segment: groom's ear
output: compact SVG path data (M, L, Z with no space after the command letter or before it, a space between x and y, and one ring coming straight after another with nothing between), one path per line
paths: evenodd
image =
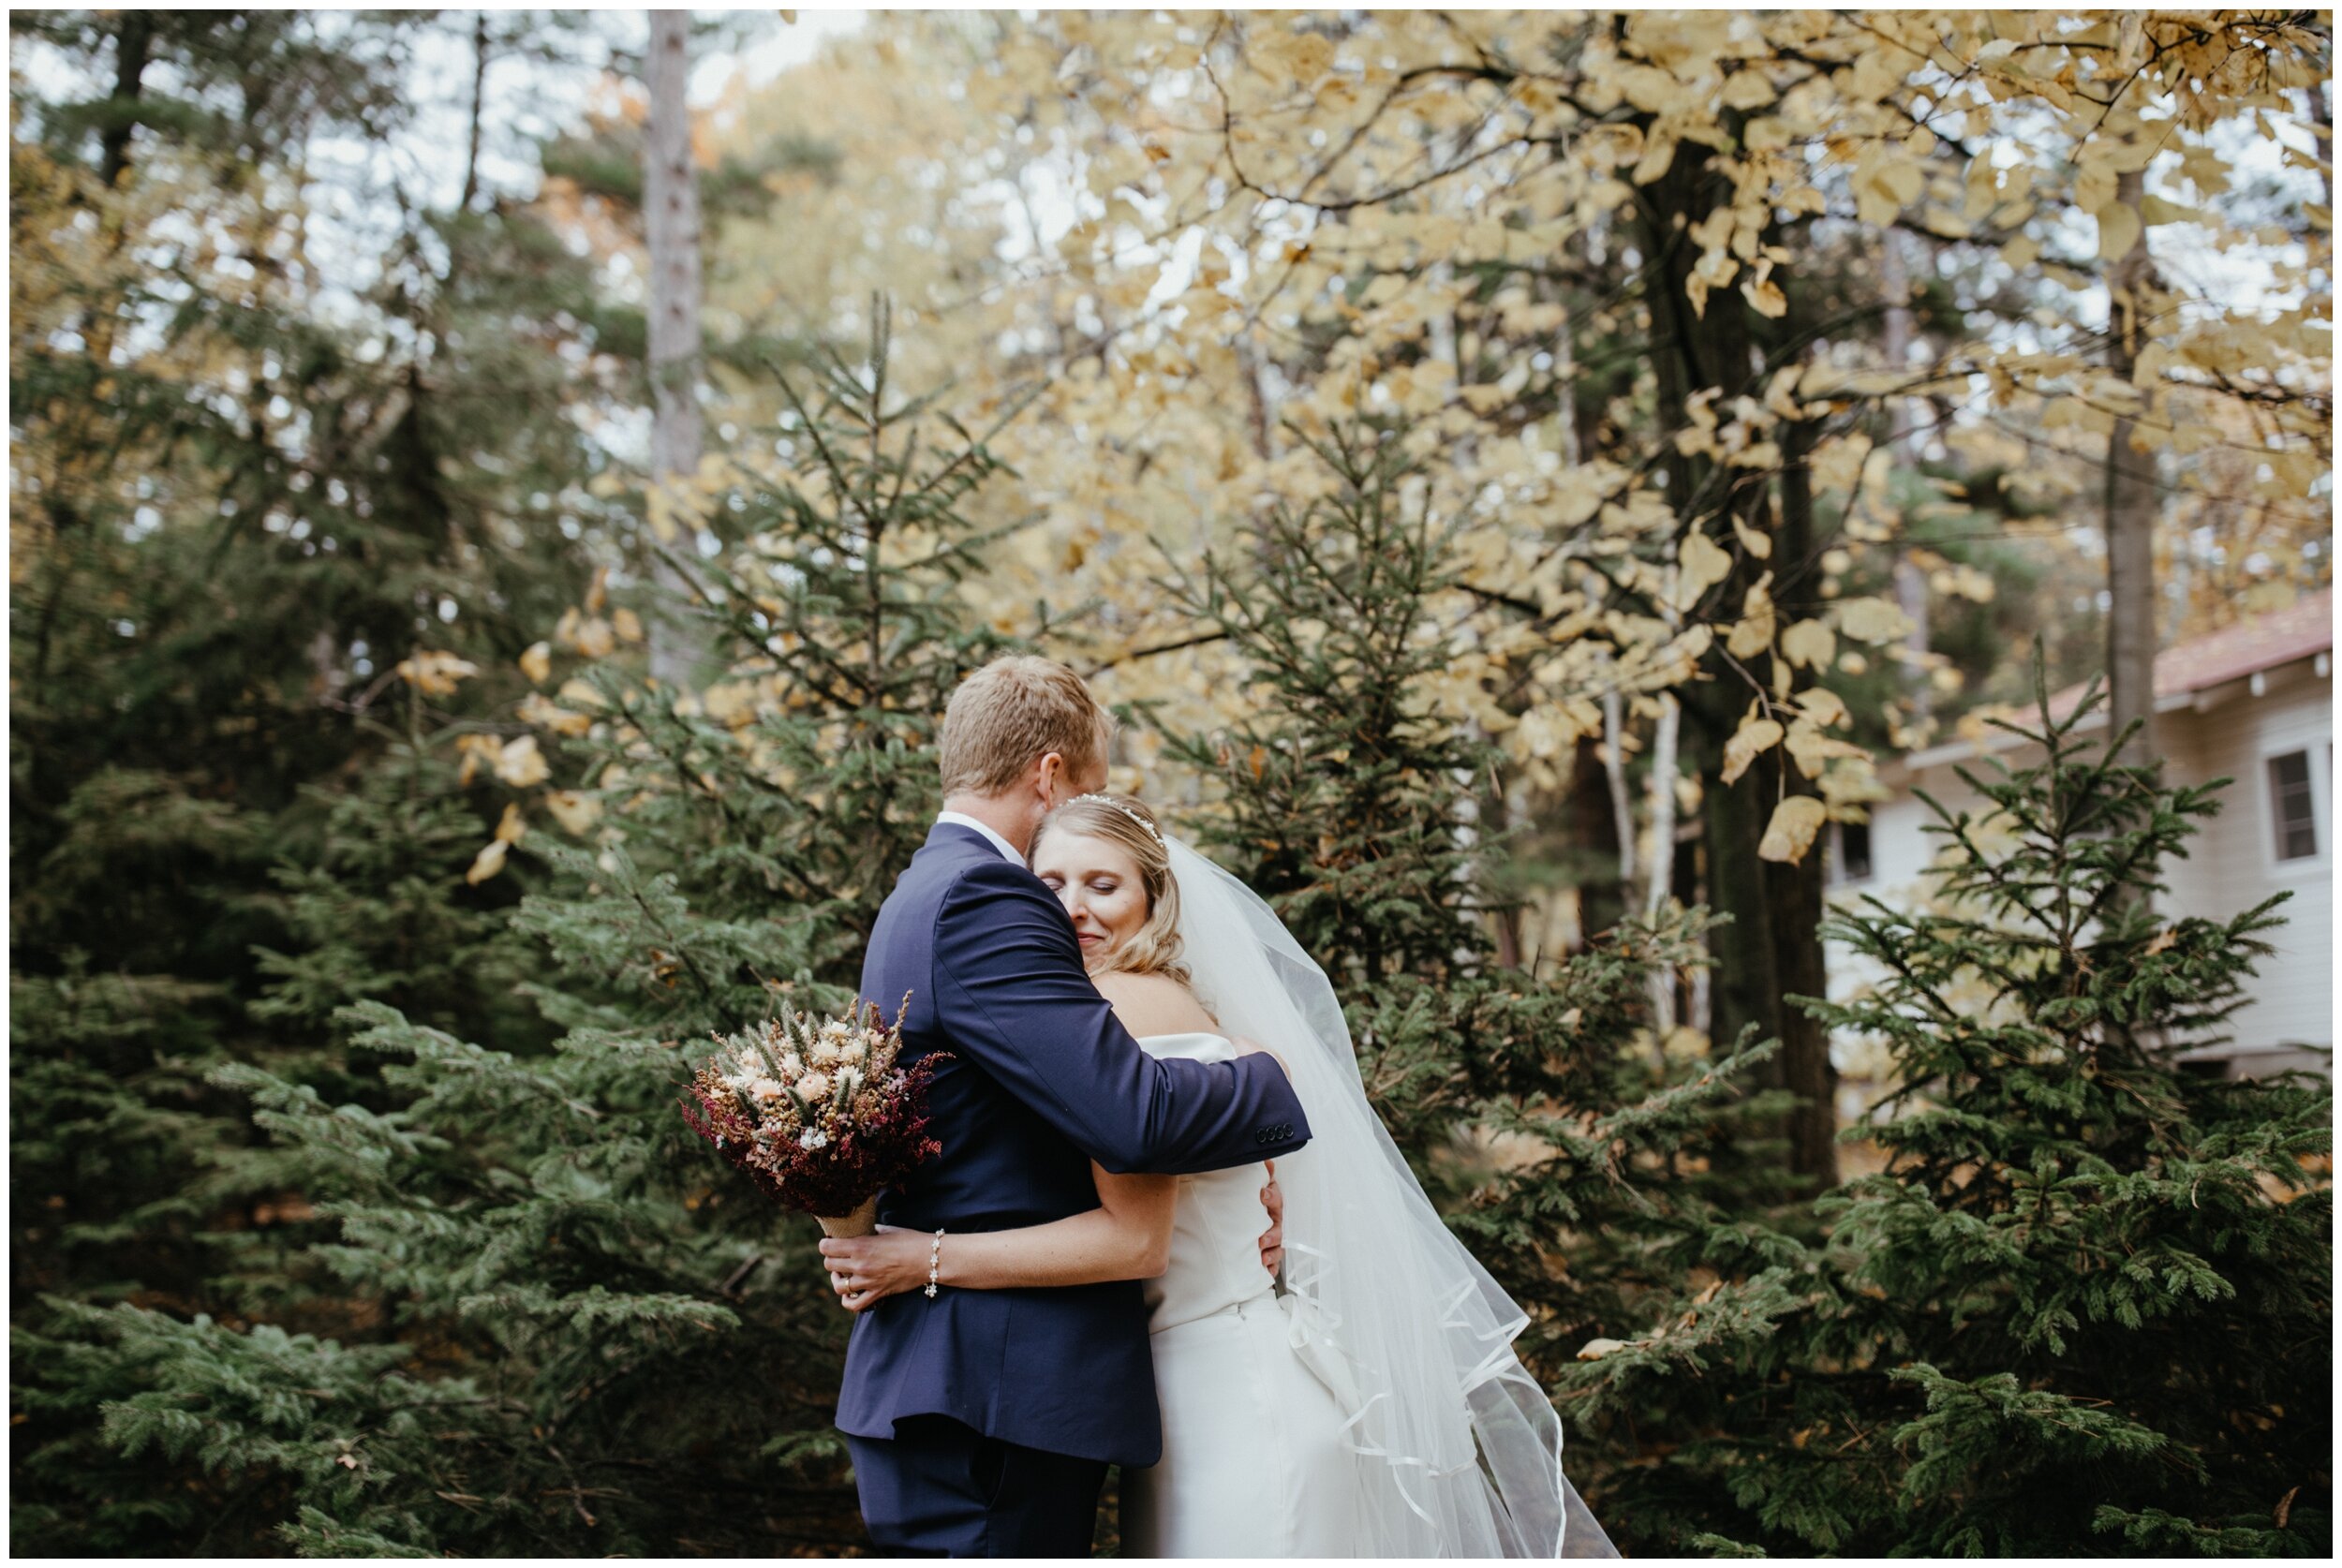
M1052 801L1056 789L1065 781L1067 775L1065 761L1061 753L1051 751L1045 753L1035 762L1030 780L1037 795L1045 805Z

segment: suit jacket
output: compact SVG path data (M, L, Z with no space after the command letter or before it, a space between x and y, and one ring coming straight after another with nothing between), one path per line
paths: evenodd
M1086 973L1071 923L1042 881L971 828L939 822L880 910L864 967L861 994L891 1019L907 991L903 1059L948 1051L930 1086L931 1128L943 1152L879 1203L880 1222L949 1234L1032 1226L1099 1207L1090 1160L1114 1172L1188 1173L1242 1165L1299 1148L1310 1135L1299 1103L1277 1063L1262 1054L1221 1063L1150 1058L1119 1022ZM1077 1286L901 1293L859 1315L851 1333L837 1426L852 1436L891 1439L897 1418L940 1413L993 1437L1045 1451L1136 1466L1160 1458L1161 1434L1145 1304L1135 1280Z

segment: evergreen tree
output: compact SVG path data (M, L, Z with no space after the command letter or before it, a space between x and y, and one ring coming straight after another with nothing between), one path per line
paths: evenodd
M1453 658L1454 526L1434 523L1407 483L1424 466L1416 436L1359 422L1303 439L1333 482L1308 507L1269 509L1231 552L1209 555L1199 574L1169 584L1200 623L1217 625L1245 658L1249 716L1218 733L1172 736L1170 750L1218 786L1197 821L1198 836L1271 902L1342 997L1369 1097L1451 1226L1533 1321L1514 1347L1558 1401L1571 1452L1566 1469L1623 1550L1651 1540L1652 1522L1608 1506L1606 1479L1638 1441L1630 1425L1593 1403L1579 1348L1646 1317L1652 1296L1683 1294L1692 1271L1757 1265L1796 1248L1758 1226L1740 1223L1704 1171L1743 1116L1722 1103L1736 1076L1774 1048L1758 1042L1655 1078L1645 1031L1651 967L1698 963L1703 914L1676 909L1653 924L1624 923L1562 965L1535 973L1495 963L1488 928L1505 843L1479 830L1473 808L1497 755L1422 699ZM1645 1428L1665 1429L1667 1411L1657 1403L1634 1413Z
M2154 909L2163 866L2218 806L2222 785L2170 786L2077 733L2098 691L2065 718L2052 716L2038 665L2038 728L2009 727L2038 752L1968 780L1985 806L1936 814L1946 850L1930 906L1905 912L1868 897L1832 921L1834 935L1874 963L1883 978L1845 1002L1801 999L1825 1024L1877 1035L1893 1056L1893 1088L1864 1129L1890 1161L1819 1200L1829 1239L1789 1267L1737 1280L1602 1358L1604 1403L1633 1410L1663 1390L1696 1392L1687 1440L1632 1485L1638 1508L1674 1522L1684 1546L1869 1556L2329 1555L2331 1548L2331 1087L2305 1074L2234 1082L2188 1071L2176 1053L2215 1040L2245 994L2283 894L2225 920Z
M511 941L465 933L474 964L421 988L387 945L344 927L387 912L296 882L309 946L274 957L275 1007L305 1018L339 986L359 1000L334 1014L371 1082L355 1093L329 1062L221 1065L210 1081L250 1096L272 1177L314 1209L305 1247L283 1267L374 1307L374 1321L339 1335L124 1309L67 1315L82 1357L76 1393L106 1401L109 1445L242 1478L230 1536L315 1554L825 1553L863 1541L833 1422L847 1327L812 1245L819 1234L711 1160L674 1103L708 1037L792 1005L828 1005L852 978L870 914L925 833L937 801L932 730L950 687L1001 646L995 632L961 626L946 588L978 562L982 536L957 506L998 467L977 437L908 438L948 419L886 385L882 338L865 364L834 363L787 431L814 477L789 490L745 486L717 498L749 540L728 563L694 567L733 672L709 691L685 695L644 681L638 645L618 637L576 671L536 666L559 699L524 704L573 790L522 771L511 800L531 822L566 821L595 843L570 849L554 825L530 826L508 852L537 882L509 915ZM456 881L465 843L430 802L462 795L451 771L480 727L454 722L427 734L415 799L385 832L440 848L430 876ZM525 971L518 992L558 1034L549 1053L466 1038L497 1014L491 985ZM185 1541L218 1524L191 1502L167 1523ZM357 866L376 853L370 831L339 851ZM582 622L619 612L588 597Z
M378 1304L350 1296L310 1250L328 1232L216 1066L254 1062L337 1103L389 1104L374 1057L352 1054L326 1021L350 999L382 996L508 1046L541 1048L551 1030L511 1000L514 882L467 884L463 873L503 806L445 756L458 731L515 734L516 659L587 578L584 549L606 525L584 489L595 459L571 413L569 305L591 288L590 273L524 204L452 215L415 212L364 295L329 311L302 200L308 146L320 135L381 138L401 126L408 17L50 12L11 17L21 67L12 138L11 861L11 1084L16 1540L27 1550L133 1554L272 1549L275 1485L233 1463L160 1469L154 1455L124 1451L119 1402L195 1319L362 1340L392 1338ZM467 718L440 711L468 670Z

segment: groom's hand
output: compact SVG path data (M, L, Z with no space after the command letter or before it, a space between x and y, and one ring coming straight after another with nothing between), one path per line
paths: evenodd
M1274 1179L1274 1161L1270 1160L1265 1163L1269 1179L1260 1191L1261 1199L1270 1220L1269 1227L1259 1238L1260 1258L1264 1268L1273 1276L1277 1273L1283 1258L1282 1220L1283 1206L1282 1193Z

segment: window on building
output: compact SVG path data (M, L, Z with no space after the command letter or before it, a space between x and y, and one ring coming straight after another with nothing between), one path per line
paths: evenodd
M1835 886L1869 880L1873 872L1870 830L1868 822L1841 821L1832 823L1827 860L1826 884Z
M2309 760L2306 751L2295 751L2270 757L2267 762L2277 859L2286 861L2313 857L2319 852Z

